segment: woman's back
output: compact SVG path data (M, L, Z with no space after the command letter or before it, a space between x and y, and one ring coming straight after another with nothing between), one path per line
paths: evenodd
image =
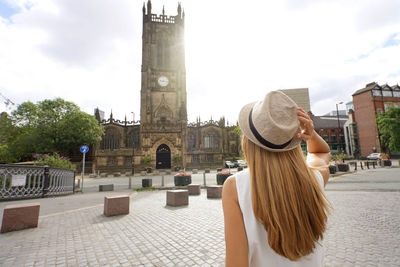
M239 205L242 213L248 244L248 254L249 266L271 266L290 267L294 266L301 267L312 267L321 266L324 258L324 251L323 247L316 243L314 252L305 257L304 257L297 261L292 261L278 254L269 246L267 233L263 225L255 218L252 206L250 176L249 169L242 171L235 174L236 187L237 191ZM321 175L317 170L315 174L322 189L324 183Z

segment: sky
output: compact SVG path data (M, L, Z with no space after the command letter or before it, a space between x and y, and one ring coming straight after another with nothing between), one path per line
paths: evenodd
M336 103L352 101L352 93L371 82L393 85L400 82L400 0L284 0L280 1L266 0L195 1L180 0L186 15L185 36L188 120L193 123L199 115L201 120L218 119L223 115L230 124L235 123L241 107L247 103L260 100L271 90L298 88L309 88L312 113L322 115L336 109ZM96 107L105 112L107 118L111 111L116 119L140 119L142 9L143 1L125 0L0 0L0 93L17 105L27 101L35 102L59 97L77 104L91 115ZM153 13L161 14L164 4L167 15L177 15L177 0L152 0ZM4 104L0 98L0 112L12 110Z

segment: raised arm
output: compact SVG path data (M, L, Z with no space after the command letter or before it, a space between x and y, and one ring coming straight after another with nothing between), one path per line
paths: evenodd
M298 134L297 137L302 139L306 142L307 146L307 163L312 167L318 167L323 177L325 186L329 178L329 164L331 155L330 154L330 149L327 143L315 132L313 122L306 112L303 109L299 108L297 112L300 123L301 133Z

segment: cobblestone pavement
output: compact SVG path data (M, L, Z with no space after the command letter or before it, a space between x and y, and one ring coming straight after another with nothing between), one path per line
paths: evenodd
M221 200L207 199L204 188L200 196L190 196L189 205L185 207L165 207L166 191L162 190L153 192L90 192L61 197L20 201L18 202L41 202L41 214L38 228L8 233L0 235L0 266L194 266L223 266L225 249ZM400 266L400 215L398 206L400 202L400 192L390 192L382 188L378 192L362 191L356 186L368 183L379 186L384 180L400 188L400 169L380 169L361 176L361 172L332 179L331 183L328 187L327 195L335 210L330 217L324 243L326 249L325 258L325 266ZM131 194L130 215L110 217L103 216L103 199L105 195ZM351 191L339 191L329 186L348 185ZM16 202L0 202L1 211L7 204Z

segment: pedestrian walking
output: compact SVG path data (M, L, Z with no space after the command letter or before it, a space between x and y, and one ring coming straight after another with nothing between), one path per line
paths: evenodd
M239 116L239 125L243 134L242 145L248 168L227 179L224 185L222 198L225 226L226 258L226 266L277 266L281 267L292 266L323 266L324 249L321 244L326 227L330 206L324 192L324 187L329 177L330 149L326 142L315 132L312 120L306 112L297 106L295 102L281 91L274 91L267 94L263 100L245 105L241 110ZM303 153L300 144L303 139L306 143L308 153L306 159Z

